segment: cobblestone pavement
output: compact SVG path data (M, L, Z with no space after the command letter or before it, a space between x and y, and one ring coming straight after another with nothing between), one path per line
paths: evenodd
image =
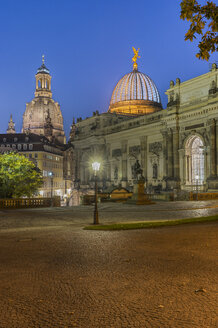
M102 224L107 223L137 221L164 220L170 220L203 216L215 215L218 214L218 201L201 201L197 202L158 202L153 205L146 205L138 206L129 204L105 203L99 204L99 219ZM11 229L11 231L24 228L29 229L44 226L44 227L53 226L60 226L67 224L77 226L84 226L92 223L94 206L76 206L72 207L45 208L18 210L0 210L0 230Z
M0 238L0 328L122 328L136 327L145 328L218 328L218 317L218 223L210 223L146 230L118 231L111 232L82 230L82 226L90 221L92 207L68 209L1 211ZM129 221L135 211L134 219L157 219L159 210L159 218L165 219L175 218L179 212L180 217L193 217L196 210L197 215L214 214L218 212L215 202L194 203L165 203L157 204L152 207L135 209L128 207L102 205L100 210L101 218L108 222L117 218Z

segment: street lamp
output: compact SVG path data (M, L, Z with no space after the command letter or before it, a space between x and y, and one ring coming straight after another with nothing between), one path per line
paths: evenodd
M99 224L98 213L97 200L98 202L97 195L97 172L99 171L100 167L100 163L96 161L92 163L92 167L94 171L95 183L95 202L94 217L93 224L95 225Z
M54 174L51 170L49 173L48 171L48 175L50 178L51 193L50 191L51 198L51 205L49 206L53 207L53 180Z

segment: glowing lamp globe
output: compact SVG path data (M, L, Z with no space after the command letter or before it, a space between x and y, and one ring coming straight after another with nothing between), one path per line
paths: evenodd
M92 165L92 167L96 175L97 170L98 172L100 168L100 163L98 162L93 162Z

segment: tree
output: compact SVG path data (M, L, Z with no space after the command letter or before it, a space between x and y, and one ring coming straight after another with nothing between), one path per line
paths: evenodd
M35 166L33 162L29 161L26 157L20 154L16 153L6 153L1 155L0 156L0 197L5 198L28 196L29 197L36 193L38 189L42 184L42 178L41 171Z
M196 55L197 58L209 61L208 60L211 54L212 53L218 50L218 38L217 34L218 30L218 7L215 3L211 1L207 1L205 5L201 5L195 0L183 0L180 4L181 8L181 12L180 19L186 20L190 22L190 26L185 36L185 40L193 41L193 39L196 39L196 35L202 36L198 45L199 51Z

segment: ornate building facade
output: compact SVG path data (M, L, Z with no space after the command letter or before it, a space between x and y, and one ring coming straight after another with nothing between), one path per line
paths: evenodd
M101 189L105 191L121 186L131 190L136 182L134 167L137 160L140 164L145 178L145 187L149 192L173 191L171 190L184 191L200 190L205 191L218 191L218 72L216 64L213 64L211 70L205 74L181 83L178 77L175 83L171 81L170 86L166 93L168 100L167 109L162 109L159 94L153 81L146 75L140 72L134 62L133 71L125 75L117 84L113 92L108 112L103 114L95 113L90 118L83 120L79 119L71 127L70 143L74 148L74 163L75 187L84 192L89 192L93 185L93 174L91 166L92 161L96 159L102 163L99 175Z
M63 197L71 194L73 186L73 166L72 147L66 144L66 139L63 126L63 119L61 110L59 104L52 99L51 84L51 75L44 63L44 55L41 67L37 70L36 79L36 84L35 97L31 102L27 103L25 112L23 116L23 120L22 133L16 133L14 123L11 115L8 125L7 134L0 134L0 151L4 152L8 150L16 151L21 153L34 163L41 170L43 177L43 186L39 189L39 194L44 197L50 197L55 195Z
M0 142L1 152L8 148L21 152L36 163L43 173L44 179L44 185L39 194L50 197L52 185L54 194L62 196L67 195L77 199L79 195L93 192L93 177L92 162L97 160L101 162L101 169L99 173L99 186L102 191L107 192L121 186L130 191L138 180L134 169L135 165L139 165L145 180L145 187L148 192L165 192L174 190L182 192L187 192L195 190L208 191L218 191L218 70L216 64L212 65L211 70L205 74L181 83L180 78L170 82L170 86L166 93L168 100L167 108L163 109L157 87L150 77L139 71L137 63L138 51L134 49L133 66L133 71L123 76L117 84L113 91L108 112L100 114L97 110L93 116L83 120L79 118L71 127L70 138L67 144L63 127L63 119L59 104L52 99L51 84L51 75L44 63L44 58L41 66L37 71L35 96L33 100L27 104L23 119L22 133L16 133L15 126L11 115L6 134L0 134ZM53 181L48 177L52 171Z
M55 138L59 143L66 144L66 139L63 126L63 119L59 104L52 99L51 84L51 77L50 73L48 69L44 63L44 55L42 65L38 68L36 76L36 86L35 95L34 99L30 102L26 104L26 109L23 115L23 123L22 132L26 133L26 131L40 135L44 135L48 137L52 137L53 141Z

